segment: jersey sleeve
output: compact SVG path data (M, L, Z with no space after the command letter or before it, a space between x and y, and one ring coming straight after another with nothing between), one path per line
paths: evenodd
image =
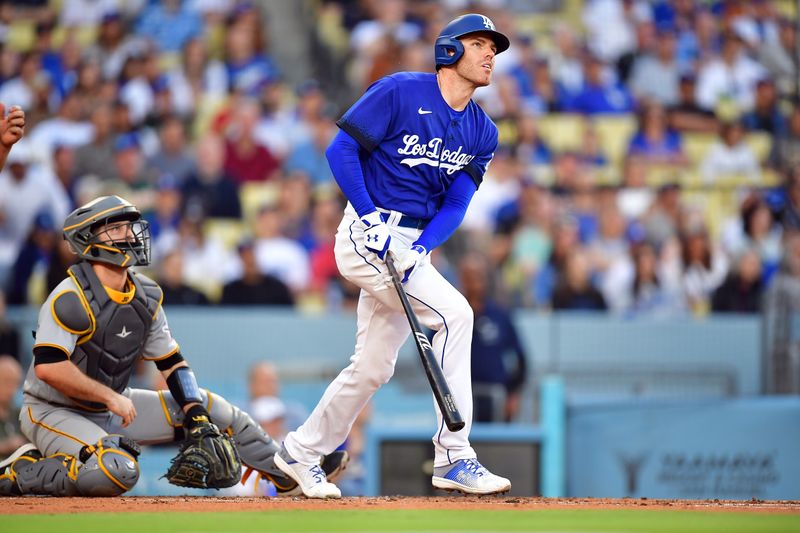
M394 108L396 110L397 82L388 76L373 83L356 103L351 106L341 119L336 123L340 128L356 140L362 148L370 152L384 139L391 124Z
M145 360L158 361L166 358L178 352L179 346L176 340L172 337L165 313L161 307L159 307L150 329L150 333L143 349L142 356Z
M62 320L57 315L56 305L58 301L66 296L77 296L79 289L69 280L65 280L54 289L41 307L39 313L37 327L35 334L34 348L54 348L64 352L69 358L75 348L81 332L75 329L71 321L66 319ZM68 294L72 290L75 294Z
M479 187L493 157L498 145L498 131L496 126L487 116L484 128L484 134L481 138L476 152L477 154L462 170L471 177L477 188Z

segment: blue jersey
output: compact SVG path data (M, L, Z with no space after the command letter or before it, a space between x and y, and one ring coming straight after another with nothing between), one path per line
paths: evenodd
M462 169L472 178L476 185L480 184L498 143L497 127L478 105L471 101L463 111L453 110L441 96L435 73L398 73L383 78L374 83L337 123L341 129L356 140L363 149L361 153L361 164L367 191L377 207L398 211L413 217L429 220L436 214L449 187Z

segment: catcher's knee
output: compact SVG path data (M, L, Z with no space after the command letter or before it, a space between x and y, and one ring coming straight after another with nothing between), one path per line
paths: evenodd
M81 495L90 496L118 496L133 488L138 480L140 471L137 459L140 452L139 446L132 440L119 435L109 435L100 439L96 445L83 447L79 456L84 465L78 471L76 479L76 486Z

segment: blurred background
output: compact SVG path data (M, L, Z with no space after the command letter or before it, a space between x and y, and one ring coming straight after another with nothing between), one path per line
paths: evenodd
M798 3L794 0L362 0L247 1L225 0L33 0L0 3L0 103L23 106L27 115L26 137L12 149L0 183L0 355L0 457L20 444L14 425L22 373L27 369L38 307L74 259L60 237L61 222L72 209L100 195L119 194L139 206L153 227L153 263L146 273L162 284L170 326L203 385L245 408L276 437L299 425L352 352L358 291L337 274L332 242L344 205L323 153L336 131L335 121L373 81L398 70L433 71L433 41L446 22L467 11L486 13L511 40L512 49L497 57L493 83L474 97L499 126L500 146L460 230L432 257L438 269L466 295L476 312L473 363L476 426L472 438L485 465L513 480L515 495L800 499L800 141ZM405 345L394 377L365 412L345 445L355 460L342 485L345 494L429 494L434 419L431 396L412 344ZM169 494L179 490L157 480L174 450L151 449L143 457L139 494ZM153 368L142 366L134 386L160 387ZM266 487L248 487L240 493L265 493Z

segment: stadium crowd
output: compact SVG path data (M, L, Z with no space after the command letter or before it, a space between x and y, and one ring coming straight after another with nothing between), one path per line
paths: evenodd
M352 308L357 299L356 290L337 274L332 241L344 204L324 156L339 114L372 82L393 71L433 71L433 40L444 23L459 12L485 11L512 40L512 49L497 57L493 84L476 92L476 99L499 125L501 145L458 233L433 257L442 271L456 282L460 259L477 251L489 263L491 298L517 308L600 310L631 315L673 316L714 312L757 312L762 294L781 269L783 251L800 225L800 116L793 3L770 0L600 0L548 2L556 11L534 13L535 1L323 0L303 3L311 13L310 33L292 38L308 42L311 77L296 83L272 54L283 45L268 34L268 10L258 2L186 0L62 0L55 2L4 3L0 11L0 103L23 106L27 116L26 138L15 146L0 177L0 278L8 304L39 304L74 259L59 233L68 211L101 194L119 194L145 210L153 232L153 275L165 289L165 305L294 305L304 310Z

